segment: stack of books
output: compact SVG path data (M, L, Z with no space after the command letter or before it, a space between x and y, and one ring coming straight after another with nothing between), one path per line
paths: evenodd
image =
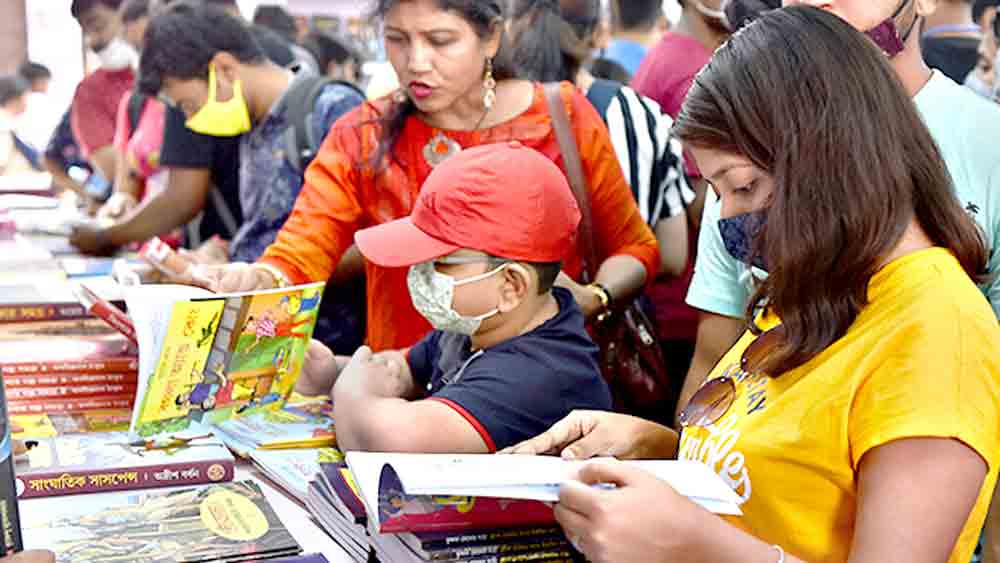
M132 409L136 393L138 359L135 348L126 337L99 319L78 319L14 323L0 325L0 369L7 392L8 408L11 415L62 415L112 409Z
M572 477L583 462L570 462L555 457L413 454L391 454L348 452L344 463L321 464L321 472L309 487L307 506L324 528L355 560L388 563L418 563L430 561L469 561L498 563L519 561L566 562L582 560L556 525L551 503L557 501L559 485ZM715 513L739 515L739 499L719 477L701 463L671 461L631 461L667 481L681 493Z

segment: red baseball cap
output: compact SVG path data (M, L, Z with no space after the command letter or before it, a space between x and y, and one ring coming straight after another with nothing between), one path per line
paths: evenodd
M485 145L461 151L436 167L426 179L410 216L356 232L355 240L362 254L373 263L385 267L405 267L439 258L463 248L481 251L496 257L527 262L547 263L561 261L572 249L581 215L577 203L564 174L553 162L535 150L514 142Z

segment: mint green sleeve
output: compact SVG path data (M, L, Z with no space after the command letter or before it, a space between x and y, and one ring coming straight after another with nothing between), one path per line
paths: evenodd
M989 272L993 277L982 289L994 311L995 315L1000 319L1000 161L995 161L988 180L986 199L988 206L986 220L984 224L987 243L990 254L988 266Z
M748 267L732 257L726 249L719 230L718 225L721 209L721 202L710 188L707 194L698 241L697 255L694 275L686 299L687 304L700 310L734 318L744 318L745 308L750 296L748 283L751 277Z

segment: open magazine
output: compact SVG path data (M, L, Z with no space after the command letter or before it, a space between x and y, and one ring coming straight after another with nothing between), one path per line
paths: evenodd
M197 287L169 285L140 285L125 288L125 299L135 330L139 351L139 370L136 399L130 426L130 432L143 436L182 431L193 422L211 425L242 415L269 409L280 409L290 394L301 371L306 349L315 325L324 283L237 294L216 294Z

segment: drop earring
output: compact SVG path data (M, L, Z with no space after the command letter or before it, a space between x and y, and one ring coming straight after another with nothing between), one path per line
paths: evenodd
M487 58L483 82L483 86L485 91L483 101L485 109L488 111L495 105L497 97L496 88L497 88L497 84L493 74L493 58Z
M393 93L392 97L393 101L398 104L402 104L408 101L408 97L404 89L400 88Z

